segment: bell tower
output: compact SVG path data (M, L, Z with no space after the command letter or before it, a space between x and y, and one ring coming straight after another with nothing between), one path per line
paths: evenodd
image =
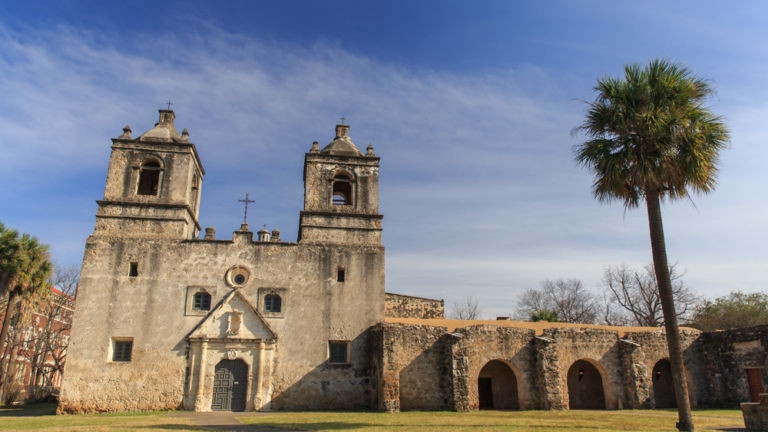
M97 201L98 205L94 235L149 238L167 238L188 239L195 238L200 229L198 218L201 186L204 172L195 147L189 140L189 134L185 128L180 135L174 126L175 112L169 109L160 109L159 120L152 129L134 139L129 126L125 127L121 136L112 140L112 148L103 200Z
M299 242L381 245L382 217L379 213L378 175L379 171L379 158L373 153L373 146L369 145L365 154L358 149L349 137L349 126L343 123L335 126L336 135L333 141L320 150L318 143L314 142L310 151L305 154L304 175L305 190L304 209L300 214L300 226L298 238Z

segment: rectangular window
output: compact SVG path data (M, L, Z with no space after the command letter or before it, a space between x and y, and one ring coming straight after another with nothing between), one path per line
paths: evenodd
M265 295L264 302L264 310L267 312L273 312L277 313L281 312L281 297L277 295L273 294Z
M129 266L129 275L130 277L134 277L138 276L138 263L136 262L131 262Z
M132 339L128 339L118 340L112 339L112 362L130 362L132 354Z
M210 310L211 300L211 296L206 292L199 292L194 295L193 300L193 308L200 310Z
M337 273L337 282L345 282L345 270L342 268L338 268Z
M329 363L334 364L349 364L349 341L329 341Z

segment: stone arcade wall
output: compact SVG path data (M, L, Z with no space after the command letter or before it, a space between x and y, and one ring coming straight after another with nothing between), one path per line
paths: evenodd
M385 313L385 317L401 318L441 319L444 318L444 301L440 300L390 293L386 293Z
M450 365L444 363L451 358L445 353L448 348L446 328L417 325L382 323L374 329L374 352L376 373L379 381L378 392L378 409L391 412L413 409L434 410L451 409L449 382Z
M537 392L534 369L535 353L531 342L535 334L533 330L516 328L479 325L458 329L454 332L450 354L453 367L453 398L456 410L463 411L478 409L479 402L477 380L481 370L491 360L500 360L512 369L516 376L518 397L521 409L541 408Z
M625 375L625 385L628 389L629 400L624 402L626 408L655 408L655 402L652 372L655 365L661 360L669 358L667 348L665 331L659 330L654 332L629 332L625 335L625 339L636 342L640 347L629 344L622 344L623 354L621 367ZM708 372L706 363L703 359L702 347L700 342L702 333L696 330L681 330L681 342L683 349L683 355L687 373L687 381L692 407L707 406L708 396L704 378Z
M378 408L389 411L422 409L426 410L445 409L461 411L475 410L479 408L478 376L485 365L495 360L507 365L514 374L520 409L565 409L569 407L568 371L577 360L584 360L593 365L600 374L607 409L654 407L652 371L657 361L667 358L665 334L661 331L639 331L622 334L614 328L555 327L544 329L538 337L535 330L519 327L483 325L473 325L453 330L445 326L388 322L377 326L374 353L379 384L378 393ZM701 332L685 329L682 334L694 407L706 403L706 389L701 378L706 372L698 338ZM440 320L435 323L445 323L450 321Z

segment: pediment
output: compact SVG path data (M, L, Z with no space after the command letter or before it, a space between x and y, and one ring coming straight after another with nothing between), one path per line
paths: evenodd
M238 290L233 290L224 297L214 308L188 335L189 339L203 338L208 339L246 339L273 340L278 339L276 335L253 304Z

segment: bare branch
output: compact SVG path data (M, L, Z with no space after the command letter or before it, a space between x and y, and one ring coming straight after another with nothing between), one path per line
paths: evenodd
M481 310L479 306L479 302L477 298L472 296L467 296L462 300L453 304L449 317L453 319L470 320L475 320L480 319Z
M649 264L639 271L628 268L624 265L606 268L603 280L603 285L609 295L606 307L618 314L624 315L624 323L642 326L658 327L664 325L664 321L660 298L653 266ZM677 263L669 267L678 319L685 321L698 300L694 293L682 282L682 275L677 269ZM613 316L612 321L622 321Z
M559 321L578 323L595 323L600 312L598 303L593 295L583 287L582 282L576 279L560 279L556 280L544 280L540 289L528 289L519 296L516 317L525 320L529 319L531 315L544 310L556 313Z

